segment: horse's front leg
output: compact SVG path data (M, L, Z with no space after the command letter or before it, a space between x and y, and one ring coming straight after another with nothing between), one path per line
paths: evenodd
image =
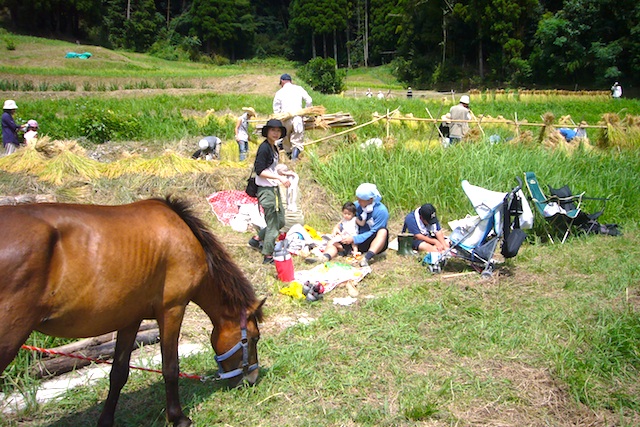
M181 325L186 307L174 307L165 311L163 317L159 322L161 341L162 365L162 370L165 383L166 399L167 420L176 427L186 427L192 424L191 420L184 415L180 402L178 386L179 373L178 350L178 342Z
M127 381L129 374L129 366L131 354L141 321L118 331L117 336L113 365L110 374L110 386L108 395L101 415L98 422L98 427L111 427L114 423L114 412L122 389Z

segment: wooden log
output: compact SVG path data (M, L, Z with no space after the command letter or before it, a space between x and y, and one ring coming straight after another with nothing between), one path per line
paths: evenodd
M80 340L68 344L48 349L50 350L62 353L71 353L80 352L88 348L98 346L102 344L116 339L116 331L98 336ZM139 332L140 332L152 329L157 329L157 324L154 322L146 322L140 325ZM44 353L42 357L43 358L59 357L57 356Z
M62 356L57 356L38 361L30 369L30 375L37 378L41 378L60 375L93 363L88 360ZM113 340L93 346L87 347L79 351L73 352L68 354L100 360L105 360L112 359L114 354L116 341ZM157 328L139 332L132 350L134 350L142 345L150 345L159 342L159 331Z

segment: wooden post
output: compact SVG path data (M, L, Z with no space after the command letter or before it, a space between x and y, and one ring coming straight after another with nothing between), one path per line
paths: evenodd
M389 114L389 110L387 107L387 111L386 118L387 116L386 125L386 136L387 140L389 139L390 135L390 123Z
M444 137L441 131L440 131L437 119L434 119L434 118L427 107L425 107L426 110L430 117L430 118L434 120L434 126L435 126L437 131L441 138L445 138ZM431 134L429 140L429 142L431 138Z

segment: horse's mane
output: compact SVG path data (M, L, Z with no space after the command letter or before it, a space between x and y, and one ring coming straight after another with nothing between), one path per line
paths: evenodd
M176 213L189 227L202 246L206 255L210 278L213 284L217 286L222 295L223 303L237 314L241 310L252 306L257 300L254 288L223 246L203 221L194 214L188 202L169 196L164 199L156 199L164 203ZM256 320L261 321L263 314L261 307L255 312Z

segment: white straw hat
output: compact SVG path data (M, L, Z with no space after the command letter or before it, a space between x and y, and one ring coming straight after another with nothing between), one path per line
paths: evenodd
M14 100L7 100L4 102L3 109L6 110L13 110L18 109L18 107Z

